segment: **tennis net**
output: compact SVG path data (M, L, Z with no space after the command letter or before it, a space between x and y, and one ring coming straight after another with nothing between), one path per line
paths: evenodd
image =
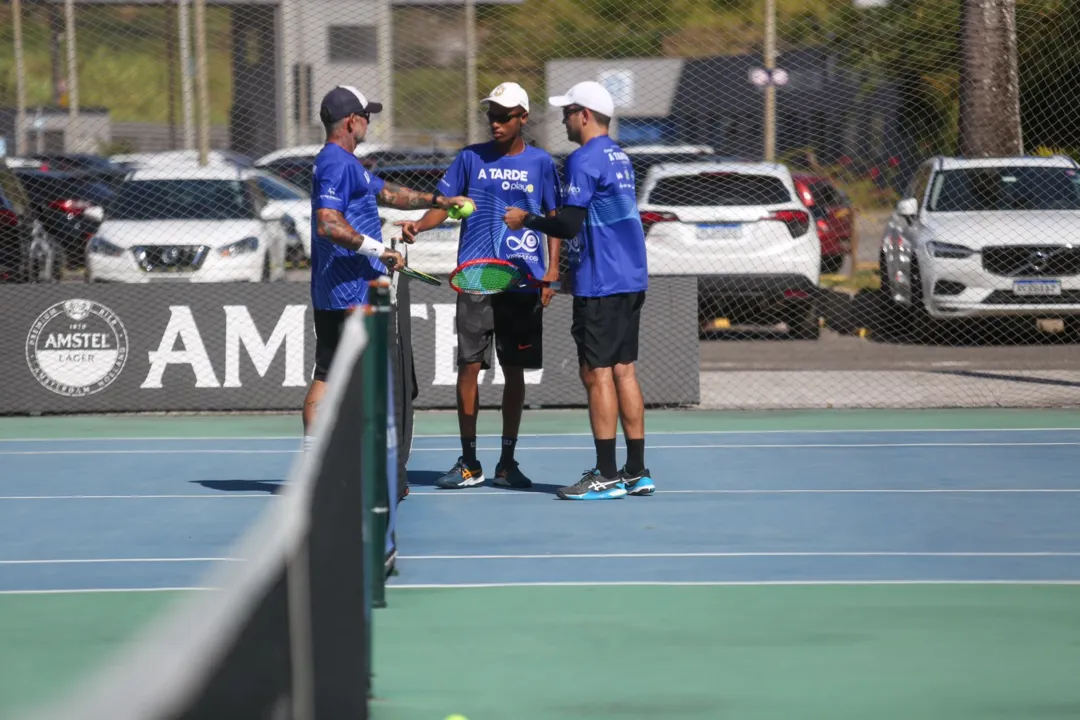
M388 338L392 335L389 286L375 285L372 304L352 314L347 321L316 422L314 449L296 459L284 489L232 551L234 559L207 578L209 590L193 593L148 628L71 695L30 714L29 718L174 720L202 718L256 718L268 720L313 720L330 717L367 718L371 686L372 608L384 605L384 583L395 556L392 519L397 496L393 363L389 361ZM387 383L370 381L383 376Z

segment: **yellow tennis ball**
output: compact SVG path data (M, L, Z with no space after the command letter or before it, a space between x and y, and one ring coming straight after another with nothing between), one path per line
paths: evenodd
M445 720L468 720L464 715L456 714L446 716Z
M448 213L453 219L464 219L470 216L475 210L475 206L472 202L468 202L461 207L451 207Z

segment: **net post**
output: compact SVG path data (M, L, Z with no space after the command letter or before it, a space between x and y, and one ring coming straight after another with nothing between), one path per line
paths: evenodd
M372 608L386 608L385 591L385 539L389 521L390 501L387 485L387 465L388 443L387 433L388 371L388 328L390 305L390 282L384 278L370 282L369 303L366 309L365 323L370 339L369 352L365 353L363 360L363 376L369 379L367 386L369 390L365 395L365 422L363 463L365 495L370 501L366 506L371 529L370 555L372 587Z

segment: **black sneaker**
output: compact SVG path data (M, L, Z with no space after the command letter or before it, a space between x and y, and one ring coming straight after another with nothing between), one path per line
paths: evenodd
M532 481L520 471L518 464L515 460L511 460L504 466L501 460L496 468L496 473L492 483L497 486L518 489L527 489L532 487Z

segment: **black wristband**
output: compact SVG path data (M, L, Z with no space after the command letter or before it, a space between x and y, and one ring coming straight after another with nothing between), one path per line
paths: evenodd
M432 190L432 196L431 207L438 209L439 207L437 200L442 194L438 189Z
M535 222L540 219L540 216L530 212L527 213L522 222L524 226L528 228L533 229L530 224Z

